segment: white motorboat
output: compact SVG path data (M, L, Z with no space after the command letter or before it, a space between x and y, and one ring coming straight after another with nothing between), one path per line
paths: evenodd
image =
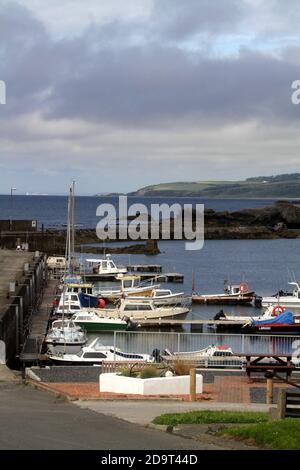
M140 276L134 275L127 275L119 277L121 284L121 288L116 288L106 289L100 288L98 292L99 295L106 300L113 302L118 299L124 298L126 296L135 296L150 297L154 289L160 288L160 284L154 284L153 281L149 282L141 283Z
M58 300L54 300L55 306L53 312L54 316L71 316L75 313L84 308L97 308L99 301L98 296L95 295L85 294L81 292L63 292Z
M55 364L72 365L92 365L101 364L106 361L143 362L154 362L154 358L147 354L127 353L122 351L118 348L114 348L113 346L104 346L97 337L91 344L85 347L77 354L63 354L59 353L55 354L49 354L48 356Z
M186 352L172 352L167 348L161 356L164 361L169 362L176 362L180 361L191 362L198 365L200 367L225 367L242 368L244 363L246 359L245 357L235 356L232 350L229 346L222 346L211 345L201 350Z
M272 296L262 298L262 306L269 306L269 305L273 306L280 305L284 307L296 308L300 308L300 288L298 282L289 282L289 286L290 285L294 287L293 292L289 293L289 292L280 291L276 294Z
M185 297L184 292L174 293L169 289L153 289L151 295L151 299L156 306L180 305L184 302L191 302L191 297ZM135 296L134 295L130 296L130 300L145 300L149 299L149 297Z
M134 321L152 319L161 319L172 318L180 316L183 317L189 312L189 308L185 307L167 306L160 307L154 304L153 300L151 298L145 299L136 299L132 300L130 296L124 299L120 299L118 303L115 308L105 308L101 309L101 314L108 316L120 318L128 317Z
M110 277L113 275L126 274L127 272L127 267L117 266L111 258L111 254L107 254L105 259L86 259L86 263L87 262L89 266L91 266L94 273L99 275L105 277L105 276Z
M52 353L56 352L75 353L80 351L82 347L86 344L87 340L87 334L81 327L77 325L73 322L69 320L57 320L52 323L51 328L48 333L46 337L45 342L47 346Z
M114 317L114 318L103 314L103 310L99 310L99 313L94 310L82 309L81 311L72 316L72 320L74 324L84 328L86 331L94 333L94 332L111 331L117 331L126 330L129 326L128 322L124 319Z
M173 352L166 348L162 355L158 350L152 352L155 356L159 355L160 359L168 363L177 363L181 361L193 363L199 367L210 368L244 368L247 362L246 355L236 355L232 350L232 348L226 345L212 345L200 350L184 352ZM297 355L293 355L293 362L297 369L300 365L300 359ZM271 357L269 358L265 358L264 361L273 364L277 361Z

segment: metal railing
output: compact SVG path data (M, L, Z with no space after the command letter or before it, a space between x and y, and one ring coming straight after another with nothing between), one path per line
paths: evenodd
M166 348L173 352L188 352L200 350L212 345L230 347L234 353L241 354L272 354L276 355L285 354L291 354L294 356L300 356L300 336L276 335L248 335L240 334L192 333L157 332L123 332L114 332L114 347L120 348L124 352L151 354L154 350L158 350L162 353Z

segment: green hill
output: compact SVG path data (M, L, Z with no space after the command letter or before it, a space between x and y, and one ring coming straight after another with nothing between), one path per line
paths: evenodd
M249 178L243 181L206 181L184 182L164 183L145 187L128 194L136 196L147 196L151 197L160 196L196 196L206 198L295 198L300 198L300 173L286 174L274 176Z

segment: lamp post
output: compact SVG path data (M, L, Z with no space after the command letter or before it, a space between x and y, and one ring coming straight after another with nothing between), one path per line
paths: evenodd
M10 194L10 202L11 208L10 225L10 230L12 230L12 226L13 216L12 217L13 209L13 192L17 190L17 188L11 187Z

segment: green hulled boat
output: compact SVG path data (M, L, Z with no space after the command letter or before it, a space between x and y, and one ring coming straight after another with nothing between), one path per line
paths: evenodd
M128 325L126 321L119 318L112 318L99 314L98 312L86 310L87 311L81 310L80 312L75 314L72 318L73 323L79 326L89 332L117 331L126 330Z

